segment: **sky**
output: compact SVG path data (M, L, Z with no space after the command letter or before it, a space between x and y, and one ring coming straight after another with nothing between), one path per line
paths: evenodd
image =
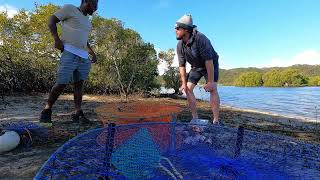
M220 57L219 61L220 67L225 69L245 67L270 67L279 66L283 67L295 64L320 64L320 16L319 12L320 4L320 0L205 0L197 1L191 0L100 0L99 5L98 14L106 18L117 18L124 22L125 27L131 28L139 32L145 41L153 43L158 51L176 47L177 42L174 29L175 22L184 14L192 14L193 18L194 24L198 26L198 30L206 35L211 41L215 50L217 51ZM58 5L69 4L79 5L81 0L0 0L0 11L7 11L11 16L22 8L32 11L35 2L41 4L45 4L50 2Z

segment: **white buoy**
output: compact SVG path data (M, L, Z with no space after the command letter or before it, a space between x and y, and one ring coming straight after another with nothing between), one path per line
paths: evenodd
M209 120L205 119L192 119L190 122L190 124L203 125L208 125L209 124Z
M0 154L4 152L10 151L17 147L19 145L20 141L20 137L18 133L14 131L5 131L4 134L0 135Z

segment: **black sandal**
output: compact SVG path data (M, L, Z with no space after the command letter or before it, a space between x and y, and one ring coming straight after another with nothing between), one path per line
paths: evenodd
M73 113L72 118L73 122L79 123L82 124L92 124L92 121L91 121L85 117L85 116L82 110L79 111L77 111L74 115Z
M43 109L42 113L41 111L40 119L40 123L52 123L51 117L52 113L52 110L50 109Z

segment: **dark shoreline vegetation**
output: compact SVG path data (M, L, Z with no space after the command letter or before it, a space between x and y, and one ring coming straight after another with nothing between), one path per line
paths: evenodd
M226 86L251 87L305 87L309 86L311 87L320 86L320 65L295 65L288 67L282 67L260 68L243 68L227 69L220 69L219 80L219 84ZM205 80L203 78L200 82L201 84L205 84Z
M241 68L226 70L220 70L220 83L224 85L233 86L256 87L262 87L260 86L269 87L293 87L316 86L320 86L320 65L293 65L295 66L286 67L260 68Z
M219 84L225 86L250 87L313 87L320 86L320 65L295 65L288 67L258 68L240 68L225 70L227 69L219 69ZM176 90L180 87L180 83L178 71L178 68L172 67L162 76L158 76L158 81L167 88L172 88ZM204 84L206 83L203 77L198 84ZM169 54L170 50L166 53Z

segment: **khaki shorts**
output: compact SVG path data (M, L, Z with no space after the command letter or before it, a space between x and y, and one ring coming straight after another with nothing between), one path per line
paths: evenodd
M72 53L65 50L61 55L59 67L57 75L57 84L66 84L78 82L83 80L87 80L91 67L91 61L88 59L82 58Z

